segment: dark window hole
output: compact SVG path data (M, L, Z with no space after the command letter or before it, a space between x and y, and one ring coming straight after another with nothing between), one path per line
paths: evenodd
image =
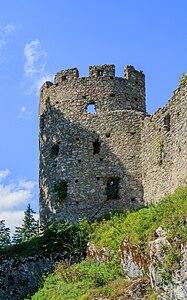
M97 177L97 181L101 180L100 179L100 177Z
M113 93L110 94L111 97L115 97L115 94Z
M119 178L108 178L107 180L106 191L107 199L115 199L119 198Z
M80 141L80 137L75 137L76 142L77 141Z
M164 127L167 133L168 132L170 131L170 114L167 114L164 118Z
M115 77L111 76L110 75L110 79L113 79Z
M134 82L137 84L138 84L138 81Z
M84 95L84 96L81 97L84 99L88 98Z
M101 141L100 143L98 139L96 139L93 143L93 154L96 155L94 154L99 154L100 153L100 149Z
M78 183L78 179L75 179L75 183Z
M67 78L67 76L65 75L63 76L62 77L62 81L65 81Z
M97 75L101 77L104 75L104 71L102 70L98 70Z
M100 158L100 161L103 161L103 158Z
M137 199L134 197L130 199L132 200L131 201L133 202Z
M106 135L107 138L111 137L110 136L110 132L108 130L105 135Z
M79 158L78 163L81 163L81 160Z
M41 130L44 130L44 115L41 115L40 120L40 126Z
M79 201L76 201L76 204L79 204Z
M58 156L59 152L59 143L55 143L51 148L51 153L50 154L52 159L54 159Z
M133 99L136 101L139 99L135 98Z
M62 201L62 200L66 199L67 195L68 186L68 182L66 181L61 181L57 183L54 186L54 192L56 193L58 201Z

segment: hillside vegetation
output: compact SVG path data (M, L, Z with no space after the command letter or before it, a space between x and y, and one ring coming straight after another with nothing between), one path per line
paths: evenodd
M125 239L132 245L138 245L137 252L146 257L148 254L147 246L149 242L154 239L155 230L160 226L167 232L167 238L172 245L168 250L163 265L163 276L166 281L170 280L171 272L179 267L181 244L187 241L187 188L180 188L172 195L165 197L161 203L149 206L141 209L137 211L111 214L106 218L97 220L90 224L86 221L81 221L81 230L85 242L88 238L97 248L108 247L110 254L109 260L102 263L88 257L80 262L72 264L68 261L57 264L55 272L43 278L40 288L34 295L24 299L41 300L89 300L96 299L100 296L98 299L126 299L123 296L127 287L132 284L132 280L125 278L120 262L119 255L119 249L122 241ZM152 292L147 275L145 272L144 281L145 299L156 299L156 293ZM85 231L87 237L85 240Z

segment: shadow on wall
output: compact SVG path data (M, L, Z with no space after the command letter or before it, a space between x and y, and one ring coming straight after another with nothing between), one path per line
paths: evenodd
M138 168L139 161L134 158L125 147L123 140L124 128L117 123L121 121L115 111L102 116L103 118L101 123L101 116L91 114L79 121L66 119L60 108L51 106L49 98L44 112L40 118L40 213L41 223L50 218L58 218L63 221L67 220L75 222L80 218L94 219L110 212L118 210L122 211L140 208L143 204L143 192L141 180L141 169ZM111 121L111 116L113 120L113 127L116 119L117 133L113 134L108 131L108 127ZM135 134L129 133L130 137L128 141L129 147L134 147L134 139ZM123 110L118 113L123 119Z

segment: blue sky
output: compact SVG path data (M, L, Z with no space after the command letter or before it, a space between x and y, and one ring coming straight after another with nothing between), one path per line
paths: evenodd
M147 102L147 111L151 113L165 104L178 84L178 78L181 73L187 71L187 40L186 36L187 26L187 0L159 0L155 1L145 0L96 0L92 1L84 0L56 0L52 1L44 0L20 1L7 0L1 1L0 20L0 135L1 139L0 158L0 219L5 219L7 226L19 225L23 216L23 212L29 201L34 209L38 212L38 123L39 86L46 80L53 80L54 74L62 69L77 67L81 76L88 76L88 65L111 63L116 64L116 76L123 76L123 69L126 64L131 64L136 68L144 71L146 78Z

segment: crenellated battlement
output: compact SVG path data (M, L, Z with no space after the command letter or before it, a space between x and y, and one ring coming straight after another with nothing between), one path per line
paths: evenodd
M131 109L145 112L145 77L143 73L134 69L132 66L126 66L124 70L124 78L120 77L115 77L115 65L111 64L106 64L102 65L89 66L89 77L79 77L79 72L77 68L73 68L60 71L55 75L54 84L51 82L45 82L41 88L41 101L45 102L46 98L51 96L55 92L56 94L60 93L60 102L65 111L67 104L63 101L73 102L72 105L73 112L77 114L78 110L84 112L88 104L91 103L95 105L98 113L102 111L116 110ZM66 97L61 97L61 93L66 93ZM82 103L84 107L83 109L78 105ZM55 105L54 100L51 104Z
M76 68L71 68L66 70L62 70L59 72L57 72L54 78L54 84L59 85L59 84L71 81L73 79L77 79L81 80L82 78L83 80L97 78L103 79L101 78L108 79L124 79L124 81L128 80L130 82L134 81L138 84L139 81L144 83L145 77L142 71L140 71L136 70L133 66L129 65L125 66L124 71L124 77L116 77L115 74L115 65L113 64L106 64L102 65L94 65L89 67L89 77L79 77L79 70ZM51 85L52 87L53 83L48 81L42 85L41 90L48 89Z

